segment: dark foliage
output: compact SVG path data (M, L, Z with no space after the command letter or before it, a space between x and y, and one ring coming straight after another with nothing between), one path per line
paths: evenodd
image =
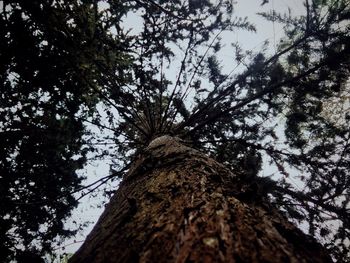
M350 12L348 0L316 1L305 2L306 16L294 17L288 14L262 13L263 18L284 24L286 36L279 44L276 54L271 56L265 51L245 52L236 44L236 64L246 68L239 73L224 74L219 60L222 32L243 29L254 31L254 27L245 20L234 16L234 4L230 1L183 1L177 0L91 1L2 1L0 36L0 72L1 76L0 121L2 151L0 156L1 206L0 220L1 255L12 259L22 244L27 251L35 250L35 242L40 242L41 253L48 251L54 236L69 236L73 233L64 229L63 221L77 204L73 194L83 189L89 192L125 171L132 160L154 138L163 134L175 135L212 156L242 176L248 185L257 185L256 194L265 195L292 220L308 226L308 232L323 242L338 262L349 261L349 229L350 149L349 112L342 110L333 113L333 108L340 108L349 92ZM89 124L113 132L114 152L104 151L101 156L111 155L115 162L110 175L86 187L82 186L82 178L75 172L85 164L87 152L94 150L92 142L87 142ZM125 26L126 15L141 22L130 31ZM268 164L276 171L273 176L262 176L262 166ZM93 138L103 143L106 138Z
M0 262L12 257L18 249L32 250L33 254L40 244L40 251L49 251L52 242L56 236L70 236L76 232L65 229L63 222L70 215L71 211L78 203L72 194L81 188L82 177L77 175L76 171L85 165L88 148L84 146L86 130L83 123L84 118L92 114L99 99L97 80L96 68L105 66L122 71L125 57L117 63L122 44L106 34L101 21L97 23L97 7L89 4L79 4L75 1L1 1L0 30L0 143L1 147L0 156Z

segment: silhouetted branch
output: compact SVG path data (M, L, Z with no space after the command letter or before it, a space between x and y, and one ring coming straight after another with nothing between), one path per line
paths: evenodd
M235 89L236 85L248 78L251 75L256 72L256 69L250 68L243 74L238 77L236 81L235 81L225 89L221 91L217 97L213 98L213 91L209 93L207 97L204 101L205 101L209 98L211 99L190 116L188 120L183 123L179 125L178 130L191 126L195 120L216 103L221 100L229 94L229 92ZM305 41L310 35L308 34L303 36L303 37L296 41L291 45L283 50L279 52L263 63L262 68L275 61L280 57L296 47ZM249 102L257 98L252 98Z
M186 135L192 134L206 125L228 114L233 115L238 110L253 101L262 97L267 94L274 92L277 89L291 83L296 82L305 77L315 72L324 66L325 66L331 61L335 61L336 57L340 57L346 55L349 51L350 47L347 47L337 55L332 56L331 58L327 58L322 61L313 67L305 71L298 75L281 82L275 84L270 86L255 94L245 99L233 106L229 108L224 110L218 109L210 116L196 126L191 130L186 133ZM180 125L178 129L182 128L186 123Z

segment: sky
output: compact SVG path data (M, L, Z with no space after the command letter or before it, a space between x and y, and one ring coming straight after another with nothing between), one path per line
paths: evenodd
M275 51L275 46L283 35L283 29L279 24L266 21L255 13L267 11L274 9L277 12L285 12L290 8L293 15L304 14L303 0L271 0L266 5L261 6L261 0L237 0L236 2L234 15L244 17L248 17L249 21L256 25L257 33L248 32L240 30L236 32L225 32L221 35L222 41L225 45L221 52L219 58L223 65L223 71L229 72L235 66L234 57L234 51L230 43L238 41L245 50L249 50L258 51L266 40L270 41L269 50L272 55ZM73 213L73 217L66 222L66 227L75 227L74 221L81 223L87 221L92 223L75 237L64 241L62 245L53 252L59 255L65 253L74 253L81 245L86 236L91 230L93 226L103 211L103 207L97 207L103 198L100 194L95 197L86 197L81 199L81 203ZM97 161L89 165L83 170L79 172L87 177L86 185L104 176L108 175L109 169L109 162L108 161ZM141 22L134 16L129 16L125 21L125 27L131 28L137 32L137 26ZM115 183L110 186L110 190L117 189L117 184ZM95 129L94 132L101 132Z

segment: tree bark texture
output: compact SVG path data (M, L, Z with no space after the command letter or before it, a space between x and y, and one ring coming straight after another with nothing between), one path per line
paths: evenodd
M110 262L253 262L332 262L326 251L315 240L298 229L253 189L241 184L239 178L222 165L202 153L184 145L170 136L162 136L153 141L126 176L94 228L82 246L71 259L69 263Z

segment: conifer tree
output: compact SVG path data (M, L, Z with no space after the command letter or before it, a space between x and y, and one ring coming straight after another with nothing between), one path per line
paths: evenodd
M348 112L338 112L337 122L329 112L329 105L349 90L349 0L305 1L305 15L299 17L273 12L259 14L267 19L284 24L285 34L273 56L265 50L244 52L237 43L234 48L237 67L245 67L241 72L223 73L219 58L223 32L241 29L254 31L255 27L245 19L236 17L234 3L230 1L131 0L95 1L2 1L1 24L1 103L0 120L2 153L0 161L1 199L5 205L1 208L1 254L10 259L21 250L13 247L23 244L26 252L34 250L36 240L40 240L44 252L49 250L50 242L56 235L70 236L61 223L78 203L73 194L82 190L92 191L117 176L125 177L127 170L135 166L135 160L140 160L151 142L164 135L181 138L182 142L223 164L238 178L235 182L241 186L239 194L232 181L223 179L225 189L236 189L234 196L245 205L255 207L261 200L289 220L307 227L310 235L318 239L338 262L349 261L349 141ZM114 152L103 151L103 155L110 155L115 161L110 174L91 185L84 187L76 171L84 165L87 152L93 151L88 128L90 124L113 133L110 139L115 145ZM138 18L141 24L137 30L125 30L125 20L128 16ZM273 176L262 176L262 167L268 163L277 171ZM128 197L129 207L123 213L138 205L132 197ZM118 193L125 191L122 187L128 184L125 178ZM168 68L177 69L176 77ZM155 165L150 158L149 167ZM96 138L102 143L106 138ZM133 214L127 219L132 223Z

